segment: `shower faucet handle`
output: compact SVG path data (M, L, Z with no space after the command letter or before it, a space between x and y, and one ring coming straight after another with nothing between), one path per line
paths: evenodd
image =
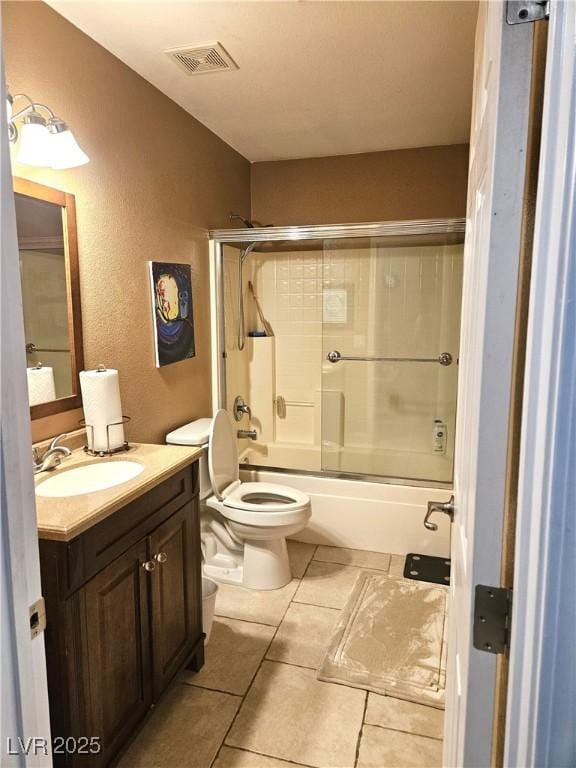
M251 418L251 411L250 407L246 404L242 396L237 396L234 401L233 410L234 417L237 422L240 422L242 419L244 414L247 414L249 419Z
M452 522L454 518L454 497L453 494L447 502L428 501L427 512L424 519L424 526L429 530L434 532L438 530L438 525L430 521L431 515L436 512L441 512L447 514Z

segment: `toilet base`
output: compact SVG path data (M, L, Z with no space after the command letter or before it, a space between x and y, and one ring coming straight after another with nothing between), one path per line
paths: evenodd
M236 551L232 557L219 553L207 559L202 566L205 575L219 582L238 585L257 590L272 590L281 588L290 582L292 577L285 538L269 540L245 540L242 556Z
M246 540L244 544L244 574L243 585L249 588L261 590L269 590L278 589L289 583L292 577L285 538L269 540Z

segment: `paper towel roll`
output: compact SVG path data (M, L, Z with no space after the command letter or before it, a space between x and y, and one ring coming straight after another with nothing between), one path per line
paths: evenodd
M121 447L125 441L123 425L110 426L107 433L107 426L122 421L123 417L119 385L118 371L114 369L80 371L80 382L88 443L88 447L95 451L102 451L113 450Z
M28 367L27 371L29 402L30 406L52 401L56 399L53 367Z

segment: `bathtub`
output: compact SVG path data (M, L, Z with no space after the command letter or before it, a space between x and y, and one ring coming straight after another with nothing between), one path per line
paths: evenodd
M440 514L434 515L434 522L439 525L435 533L424 528L423 522L429 500L447 501L452 493L449 489L436 489L331 477L272 471L267 469L241 468L242 482L259 481L283 484L305 492L312 498L312 517L308 525L295 539L305 542L404 555L410 552L446 557L450 556L450 522L447 516Z

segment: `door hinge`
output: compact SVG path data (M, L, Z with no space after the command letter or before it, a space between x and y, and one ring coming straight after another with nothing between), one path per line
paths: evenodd
M45 602L43 597L40 597L36 602L29 607L29 617L31 638L34 639L39 634L45 630L46 626L46 621Z
M531 22L548 19L550 14L550 0L507 0L506 19L508 24L512 25Z
M512 589L480 585L476 585L475 592L473 636L473 644L476 649L496 654L504 653L509 647L510 626L512 602Z

